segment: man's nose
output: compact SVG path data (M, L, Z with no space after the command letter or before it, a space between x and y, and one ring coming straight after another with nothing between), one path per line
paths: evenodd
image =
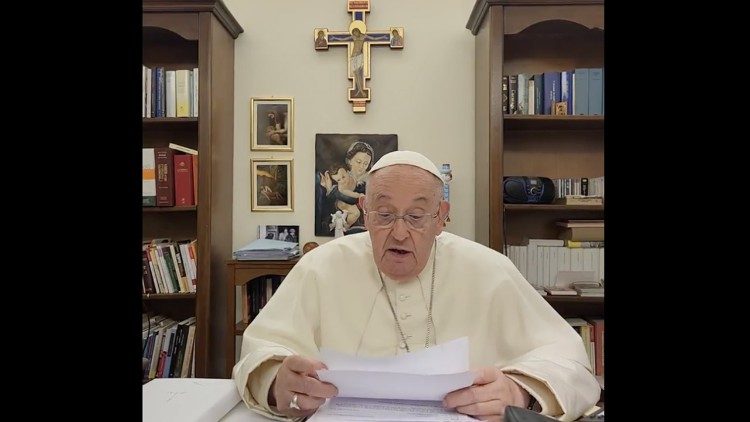
M405 240L408 236L409 232L408 233L408 228L403 218L398 218L394 223L393 229L391 233L395 240L401 241Z

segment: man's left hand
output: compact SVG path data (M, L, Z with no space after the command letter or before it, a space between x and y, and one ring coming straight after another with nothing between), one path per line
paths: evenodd
M509 405L525 408L529 404L530 396L526 391L497 368L490 366L479 369L473 385L447 394L443 400L444 408L454 409L458 412L486 421L502 421L504 416L505 408Z

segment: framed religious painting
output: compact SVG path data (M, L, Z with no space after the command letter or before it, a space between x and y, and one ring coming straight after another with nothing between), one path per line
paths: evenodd
M293 151L294 127L294 102L292 98L267 97L269 98L253 97L250 104L251 112L251 151Z
M251 211L293 211L293 160L271 159L251 159Z
M315 236L334 237L338 232L347 235L365 231L363 210L358 206L358 200L365 192L368 173L374 163L387 153L398 150L397 134L316 134L315 147Z

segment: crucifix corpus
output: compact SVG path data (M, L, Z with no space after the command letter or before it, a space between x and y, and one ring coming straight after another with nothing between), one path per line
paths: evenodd
M366 112L366 102L371 100L369 88L366 88L366 80L370 78L370 45L388 45L392 49L403 49L404 43L404 27L391 27L387 30L378 30L368 31L365 22L366 15L370 10L370 0L347 0L348 12L352 13L352 20L347 31L330 31L326 28L314 28L314 44L316 50L327 50L329 46L347 46L348 56L348 78L352 80L352 88L348 90L348 99L352 104L353 112Z

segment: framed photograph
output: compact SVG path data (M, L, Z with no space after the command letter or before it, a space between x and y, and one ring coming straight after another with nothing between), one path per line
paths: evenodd
M398 150L397 134L316 134L315 153L315 236L335 236L336 222L340 222L343 215L343 231L345 235L357 233L365 231L363 213L357 203L359 197L364 195L368 173L374 163L387 153ZM333 217L337 212L341 213L337 221Z
M294 125L294 109L293 98L265 98L253 97L250 104L251 112L251 151L293 151Z
M271 159L251 159L251 211L293 211L293 160Z
M269 239L283 241L293 243L299 243L300 230L298 225L261 225L259 228L259 238L264 239Z

